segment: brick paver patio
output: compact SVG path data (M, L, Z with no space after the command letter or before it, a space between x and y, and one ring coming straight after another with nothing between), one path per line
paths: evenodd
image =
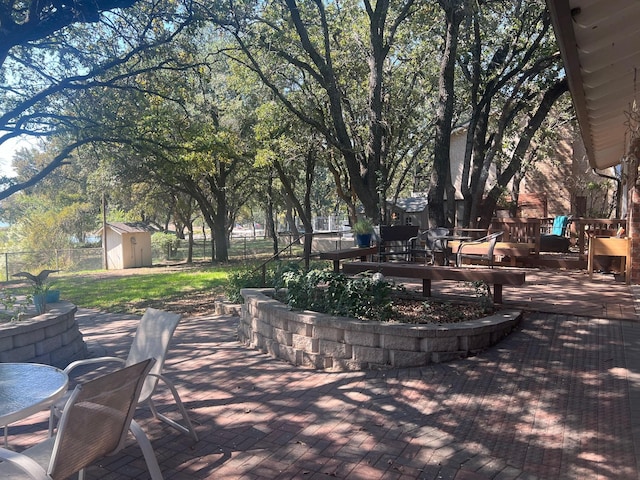
M138 416L149 435L166 479L470 479L638 479L640 451L640 326L635 317L633 288L604 277L586 283L584 275L557 273L528 274L528 286L517 290L505 289L505 299L540 311L528 312L520 328L495 347L473 358L421 368L367 372L333 373L297 368L241 346L234 337L237 319L231 315L185 317L176 331L166 369L178 388L201 438L197 443L149 417L148 409L140 409ZM77 316L83 334L96 354L126 354L138 318L80 310ZM125 451L90 468L89 479L148 479L139 448L133 442ZM9 429L11 447L18 449L34 443L46 433L46 417L43 413Z

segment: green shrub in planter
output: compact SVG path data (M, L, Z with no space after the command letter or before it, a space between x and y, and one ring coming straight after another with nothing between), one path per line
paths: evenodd
M36 313L40 314L45 313L47 301L47 295L50 289L50 284L47 283L48 276L52 273L58 272L58 270L42 270L39 274L35 275L28 272L19 272L12 275L15 277L23 277L29 280L32 285L30 294L36 309Z
M368 218L364 218L359 220L353 225L352 230L355 236L356 244L359 247L369 247L371 243L372 236L374 231L374 228L372 223Z
M329 314L369 320L384 321L389 319L392 314L392 306L391 295L393 287L391 283L373 276L363 276L352 278L339 273L319 270L312 270L306 273L302 272L288 272L283 275L284 285L287 289L286 300L289 305L295 308L310 310Z

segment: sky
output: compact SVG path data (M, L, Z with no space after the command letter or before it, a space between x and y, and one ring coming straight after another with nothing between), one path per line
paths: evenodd
M0 145L0 176L14 176L15 172L11 168L11 160L15 152L21 148L26 147L30 145L26 140L17 138L18 139L13 138L5 142Z

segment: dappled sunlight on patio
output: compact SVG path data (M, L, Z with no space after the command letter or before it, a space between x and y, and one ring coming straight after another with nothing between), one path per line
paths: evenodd
M201 440L197 443L152 419L149 410L142 408L137 415L151 439L166 478L310 478L316 475L350 479L454 477L461 472L473 473L478 478L580 478L637 478L629 392L639 387L640 369L625 356L624 338L637 330L630 323L603 317L582 317L557 313L528 313L519 328L497 346L468 359L418 368L332 373L297 367L244 347L236 340L237 317L207 315L184 318L176 330L165 368L183 399ZM80 312L81 328L89 345L109 353L127 352L137 317ZM132 444L119 456L91 468L87 478L96 479L125 473L129 478L146 478L139 450ZM19 449L47 430L44 418L10 428L10 443ZM156 403L169 417L173 414L169 392L160 391ZM606 461L615 457L615 467ZM640 346L639 333L634 341Z

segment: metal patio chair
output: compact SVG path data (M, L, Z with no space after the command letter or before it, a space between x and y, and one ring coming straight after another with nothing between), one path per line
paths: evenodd
M456 266L461 266L463 258L486 260L490 268L493 268L494 262L494 249L497 242L504 232L500 231L488 235L484 237L473 240L463 241L460 242L456 255ZM463 249L470 246L482 247L483 252L474 251L465 253Z
M56 435L19 453L0 448L0 479L41 479L52 480L64 479L78 472L79 479L84 479L84 469L99 459L119 452L124 446L128 431L132 432L142 450L152 480L162 480L162 475L150 442L142 430L132 418L136 408L138 399L148 373L154 363L153 359L146 360L78 385L73 391L61 417Z
M145 380L138 404L148 403L154 417L164 422L183 433L192 437L195 442L198 438L187 412L174 385L166 376L162 375L163 366L170 341L181 317L180 315L152 308L148 308L139 323L133 342L126 360L116 357L98 357L72 362L63 370L70 375L77 368L89 365L97 366L111 362L116 362L127 366L138 362L146 358L154 358L156 362ZM182 424L158 412L152 398L160 379L171 392L177 407L182 417ZM64 404L64 400L52 406L49 424L49 433L52 434L55 424L55 419L60 417Z
M408 240L412 246L411 251L411 257L412 261L416 261L418 258L422 258L425 265L429 260L429 263L433 264L435 259L435 253L441 253L446 256L447 241L444 237L449 236L450 230L444 227L435 227L421 232L415 237Z

